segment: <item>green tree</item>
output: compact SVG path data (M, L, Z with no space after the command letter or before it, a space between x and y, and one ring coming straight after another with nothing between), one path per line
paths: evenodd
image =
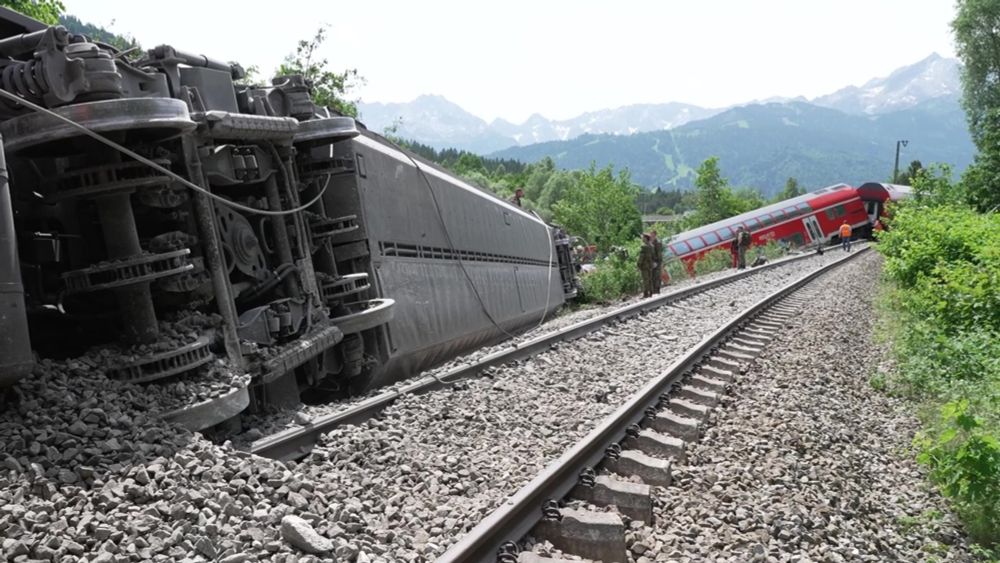
M905 171L900 171L892 183L906 185L912 185L912 183L919 173L923 168L922 163L918 160L913 160Z
M759 190L752 188L743 187L732 191L728 190L724 191L726 205L725 207L726 217L752 210L763 206L766 202Z
M705 160L697 169L695 183L697 197L696 220L699 224L708 224L731 216L732 207L731 193L728 187L728 182L722 175L718 165L719 158L714 156Z
M277 72L282 75L302 75L311 86L313 101L319 106L331 108L345 115L357 116L357 101L347 99L348 92L364 80L355 69L348 69L338 73L328 70L328 59L319 58L319 50L326 38L326 26L324 26L319 28L312 39L299 41L295 54L287 56Z
M59 15L65 10L64 4L59 0L0 0L0 5L11 9L49 25L59 25Z
M920 207L949 206L963 206L967 199L964 184L957 184L952 181L952 171L950 166L946 164L932 164L927 168L921 168L912 179L911 185L915 196L913 202L904 202L904 204Z
M641 216L634 202L638 189L631 181L627 168L615 176L611 164L599 171L593 162L588 171L579 175L578 181L566 189L561 200L553 205L554 219L570 232L582 236L606 253L612 246L627 244L641 232Z
M981 143L972 165L967 168L962 177L962 182L969 203L981 211L993 211L1000 208L1000 108L987 112L981 131Z
M467 175L473 172L476 172L485 176L487 172L482 158L472 153L467 152L463 152L454 166L455 172L462 175Z
M1000 0L957 0L957 15L952 24L958 57L962 62L963 101L973 138L981 152L994 147L986 147L984 141L985 127L989 111L1000 107L1000 37Z
M796 197L805 193L805 189L801 188L797 179L793 177L789 177L786 182L784 189L780 193L776 195L773 201L775 202L782 201Z

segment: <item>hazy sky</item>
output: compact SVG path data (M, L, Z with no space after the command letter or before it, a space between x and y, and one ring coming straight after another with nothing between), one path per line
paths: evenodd
M269 74L302 38L312 36L319 25L329 24L329 37L322 50L334 69L357 68L366 80L353 94L367 102L406 102L421 94L439 94L488 121L499 116L519 124L534 112L552 119L566 119L584 112L630 104L680 101L713 108L773 96L817 96L888 73L934 53L955 56L949 24L954 14L954 0L726 0L596 1L506 0L499 2L428 0L406 1L364 0L358 1L284 0L280 2L209 0L176 0L156 3L131 0L64 0L68 13L121 34L131 34L146 47L164 43L217 58L256 65Z

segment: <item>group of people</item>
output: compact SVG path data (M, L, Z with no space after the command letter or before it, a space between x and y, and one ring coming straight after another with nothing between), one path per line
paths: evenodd
M652 230L648 233L642 233L642 244L640 248L637 265L642 278L643 292L644 298L660 293L662 278L663 243L658 239L656 230Z

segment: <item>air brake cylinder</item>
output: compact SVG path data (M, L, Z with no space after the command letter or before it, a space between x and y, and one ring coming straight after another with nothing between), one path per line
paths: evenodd
M34 365L29 338L23 287L21 281L15 236L12 207L6 163L3 151L0 144L0 386L7 386L30 373Z

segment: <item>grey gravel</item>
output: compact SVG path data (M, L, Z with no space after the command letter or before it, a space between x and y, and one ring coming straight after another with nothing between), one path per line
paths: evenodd
M43 361L37 375L20 382L0 413L0 557L19 562L40 559L77 563L85 561L319 561L330 555L309 555L282 537L282 521L291 515L308 523L338 561L430 561L591 428L682 351L758 297L816 266L822 258L761 275L615 326L474 381L425 396L403 398L380 419L332 433L308 462L298 464L259 459L225 445L219 446L156 418L162 399L144 387L108 381L98 363Z
M714 422L701 440L688 448L688 465L675 467L675 485L657 489L654 526L640 526L631 534L633 561L693 561L963 561L971 559L964 537L941 497L928 484L923 470L914 462L911 441L918 426L909 404L874 391L867 382L873 374L890 369L883 349L873 341L874 305L881 260L874 252L812 283L806 295L808 303L739 380L722 406L713 413Z
M637 295L620 299L613 303L603 305L589 304L570 307L545 320L534 328L496 345L483 347L419 374L421 376L440 376L454 369L474 363L489 355L506 350L539 337L607 313L618 308L641 301L642 297ZM243 449L249 449L250 444L264 435L269 435L304 424L309 420L346 409L371 397L390 391L397 390L411 383L409 379L379 388L357 397L320 405L298 405L294 408L264 415L246 417L244 424L245 432L233 438L234 444ZM734 270L725 270L688 278L675 279L661 290L663 294L692 286L699 285L732 274ZM822 257L814 255L805 260L812 264L825 263L836 258L834 254L829 253ZM799 253L792 253L786 258L777 260L778 262L799 257ZM664 338L674 338L672 334Z
M315 554L327 552L333 550L333 543L328 539L318 534L308 522L302 518L292 515L285 515L281 521L281 537L292 545L306 552Z
M672 363L679 355L747 307L779 287L838 257L827 254L716 288L685 301L609 327L519 363L495 369L490 376L462 382L440 392L403 397L387 409L380 418L358 426L338 428L323 438L311 457L296 469L307 480L327 484L337 492L326 500L352 543L376 561L421 561L435 558L600 422L643 385Z

